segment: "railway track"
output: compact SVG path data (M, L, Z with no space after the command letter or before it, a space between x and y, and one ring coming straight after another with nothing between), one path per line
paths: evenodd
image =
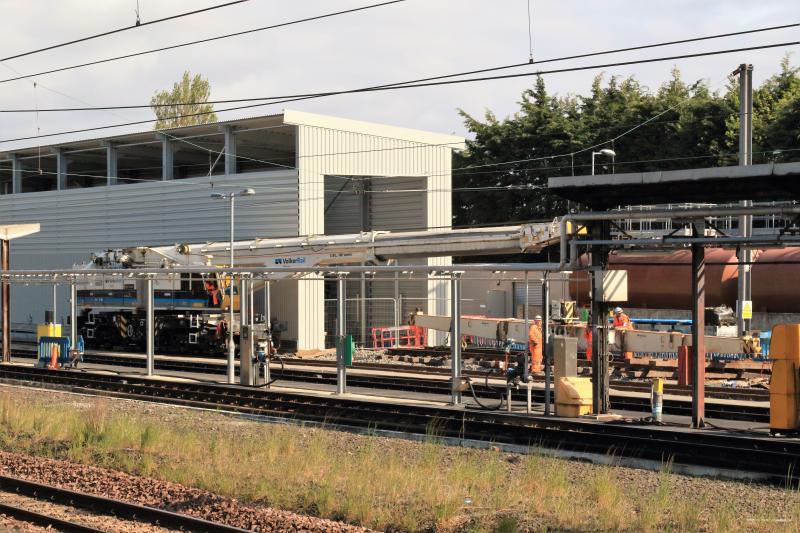
M450 376L448 370L402 365L367 363L354 365L357 370L390 370L398 372L397 376L348 374L348 385L367 389L400 391L445 396L450 394L450 382L432 377ZM288 359L283 371L274 371L273 376L284 382L309 383L328 385L336 385L335 363L331 361L312 361L300 359ZM612 390L611 401L613 409L647 413L651 408L649 397L638 397L614 392L631 392L650 394L650 383L643 382L617 381L611 383ZM732 404L707 402L706 413L709 418L765 423L769 421L769 409L761 405ZM756 401L764 402L769 401L769 391L756 389L746 390L717 387L706 387L706 396L710 399L736 400L741 402ZM206 373L216 375L225 375L226 369L224 365L165 359L157 359L155 365L158 370ZM85 362L136 368L142 366L142 358L93 353L84 355ZM494 399L499 402L498 385L494 389L485 385L486 372L466 372L473 380L473 391L479 399ZM663 413L675 415L691 415L691 404L685 401L667 398L663 405ZM665 388L666 394L690 397L691 388L668 384ZM512 390L512 400L525 402L527 393L523 390ZM545 401L544 390L534 388L532 401L540 403ZM409 377L401 374L410 372L431 374L432 378ZM292 368L297 365L320 367L320 371Z
M210 533L242 533L242 529L152 507L130 503L119 500L89 494L8 476L0 476L0 490L16 493L27 497L91 511L92 513L143 522L177 530ZM76 522L55 517L4 503L0 505L0 512L16 519L32 523L45 528L52 528L59 531L96 533L102 530Z
M659 464L670 460L674 463L754 473L764 478L783 482L800 479L800 440L770 438L762 433L709 430L689 431L683 428L637 423L605 423L474 410L398 403L381 399L372 400L247 388L225 385L159 381L133 377L65 371L55 371L0 364L0 379L11 383L51 387L74 391L189 406L314 422L331 427L342 426L375 430L384 430L457 439L468 439L530 447L553 448L563 453L586 453L653 461Z
M425 374L433 376L451 376L448 368L398 363L356 362L350 368L362 370L374 370L404 373ZM705 389L707 398L743 401L769 401L769 393L768 389L737 387L716 387L707 385ZM161 370L205 373L223 376L226 372L224 365L207 363L199 359L191 362L179 359L159 358L155 360L155 368ZM118 354L96 351L87 351L83 358L85 362L136 368L143 366L143 358L130 356L123 353ZM650 393L650 381L610 380L611 387L621 391ZM335 368L335 361L325 360L284 357L283 362L288 367L301 365L310 367ZM691 396L691 387L665 383L664 390L666 394ZM463 370L462 375L470 377L483 379L487 371L479 371ZM36 353L32 350L17 350L17 355L31 357ZM544 382L543 376L535 376L533 381Z

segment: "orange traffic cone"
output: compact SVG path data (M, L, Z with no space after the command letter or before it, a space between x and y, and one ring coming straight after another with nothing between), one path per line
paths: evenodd
M48 368L57 369L58 367L59 346L57 344L53 344L51 351L51 359Z

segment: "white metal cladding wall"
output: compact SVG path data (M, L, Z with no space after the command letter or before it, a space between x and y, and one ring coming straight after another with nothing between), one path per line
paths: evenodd
M229 202L209 198L212 191L238 190L244 187L253 187L257 193L255 197L238 199L236 206L236 238L297 236L298 232L297 171L273 171L213 178L214 188L210 187L209 178L199 178L20 194L0 196L0 222L5 223L40 222L42 232L14 241L15 251L45 256L49 267L68 267L72 264L59 259L60 254L71 253L87 254L92 250L113 247L144 245L162 245L180 242L202 242L229 239Z
M373 187L379 187L383 177L425 177L427 182L426 227L449 227L451 223L452 201L451 187L452 151L451 146L439 146L402 139L330 128L298 124L299 211L299 234L322 234L325 230L324 203L325 176L372 176ZM298 310L305 319L298 337L302 347L318 347L323 345L324 313L322 285L307 294L310 308ZM448 282L428 281L429 312L444 313L449 308L445 300L449 294ZM431 258L428 264L450 265L450 258Z
M70 268L73 264L86 261L90 252L107 248L140 245L162 245L181 242L201 242L229 239L229 205L227 201L211 200L208 177L179 180L0 196L0 223L41 222L42 229L40 233L13 241L11 254L12 268ZM213 177L215 191L225 191L253 187L257 193L255 197L238 200L236 206L236 236L242 238L296 236L298 232L297 173L293 169ZM13 292L12 320L26 322L30 314L35 322L42 319L43 309L51 307L51 288L14 286ZM295 298L283 298L275 300L274 313L287 317L291 327L297 312ZM66 310L66 289L62 289L59 300L59 308ZM290 330L285 337L292 338L297 334Z

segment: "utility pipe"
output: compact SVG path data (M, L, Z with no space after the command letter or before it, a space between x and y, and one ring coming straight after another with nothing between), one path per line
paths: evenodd
M555 271L562 270L558 263L475 263L454 265L450 267L435 266L423 264L415 265L387 265L365 266L357 265L310 267L285 266L275 267L238 267L234 268L201 266L197 267L152 268L132 269L96 269L36 270L12 270L5 272L0 271L0 278L12 276L21 277L48 276L52 275L97 277L118 275L123 276L184 274L204 274L223 273L239 275L248 274L320 273L381 272L416 272L425 273L432 272L439 273L488 272L499 271L514 272L537 271Z
M800 206L761 206L745 207L737 206L731 207L692 209L663 209L644 211L636 211L590 212L570 214L565 215L560 221L560 261L558 270L563 270L569 264L573 263L569 261L568 244L572 240L567 237L569 223L618 220L622 219L631 220L636 220L658 218L697 218L751 215L795 215L800 214ZM652 243L652 240L646 242Z

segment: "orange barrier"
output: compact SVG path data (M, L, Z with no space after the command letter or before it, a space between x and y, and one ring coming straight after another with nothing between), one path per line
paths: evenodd
M372 345L373 349L389 348L394 346L415 347L424 347L427 343L427 329L417 326L401 326L399 327L385 327L371 328L372 340Z

